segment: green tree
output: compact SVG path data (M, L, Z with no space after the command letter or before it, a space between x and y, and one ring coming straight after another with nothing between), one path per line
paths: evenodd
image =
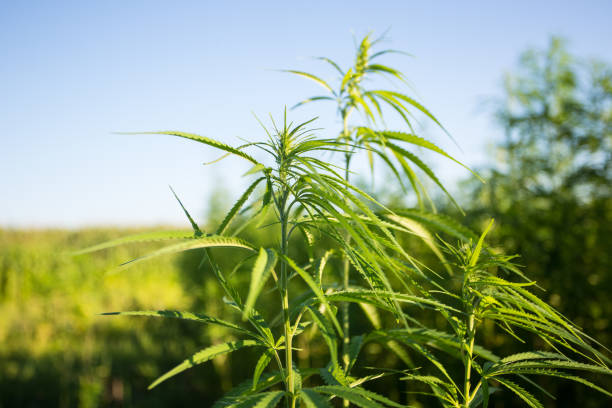
M485 171L487 181L485 185L471 181L471 206L468 210L472 225L479 225L492 216L501 225L494 233L495 242L507 253L517 253L530 276L545 290L539 294L602 343L610 344L610 312L612 305L609 294L612 289L612 263L610 241L612 234L612 174L611 169L612 147L612 67L602 62L577 58L569 54L563 40L552 37L547 50L531 50L522 54L516 74L506 76L504 96L498 101L496 116L505 133L505 138L497 147L497 164ZM549 387L558 398L555 406L601 406L597 396L573 385L559 384ZM536 347L540 342L532 337L531 341ZM495 337L490 337L489 346L493 345Z

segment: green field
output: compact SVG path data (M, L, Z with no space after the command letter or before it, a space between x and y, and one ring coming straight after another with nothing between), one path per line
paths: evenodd
M70 256L69 252L96 243L139 231L122 229L86 229L77 231L59 230L0 230L0 381L0 407L32 406L85 407L103 406L146 407L209 405L226 391L250 376L257 357L256 353L238 352L192 369L150 391L146 388L154 379L202 347L231 338L232 334L219 327L204 326L189 322L136 317L100 316L102 312L126 310L169 309L200 311L239 322L241 317L229 314L222 304L220 287L198 267L200 253L194 251L178 256L163 257L117 273L112 270L122 263L151 249L153 245L124 246L90 255ZM564 302L566 312L587 323L598 338L609 336L609 317L604 310L610 303L605 300L605 288L577 281L572 290L578 294L578 303ZM606 400L580 385L545 380L547 388L592 407ZM365 350L364 359L367 363L389 366L398 365L397 359L373 345ZM488 327L482 342L495 350L507 347L502 334ZM319 345L315 338L312 344L301 344L305 349L297 354L301 365L315 364L307 350L316 356ZM406 386L398 382L383 382L374 385L399 399ZM597 318L575 315L576 311L588 311L590 307ZM356 333L368 323L359 319L354 322ZM277 307L276 302L265 305L270 311ZM233 280L240 282L245 278L235 275ZM556 401L548 400L549 406L555 406ZM397 388L390 393L389 386Z
M201 344L226 335L222 330L175 322L161 322L148 319L107 317L98 315L103 312L140 309L169 309L192 310L198 301L209 303L214 310L218 293L214 287L188 287L180 267L180 259L168 258L120 273L113 273L111 269L147 250L146 245L135 248L122 247L93 256L85 255L72 257L67 252L135 231L131 230L90 229L79 231L46 230L42 231L0 230L0 355L0 405L4 407L31 406L88 407L106 405L168 406L169 402L180 404L202 398L209 400L219 395L231 383L224 361L218 361L199 372L215 380L197 382L188 375L164 389L146 392L147 383L177 361L182 359ZM196 296L197 292L209 294L208 302L203 296ZM190 394L182 392L189 386Z

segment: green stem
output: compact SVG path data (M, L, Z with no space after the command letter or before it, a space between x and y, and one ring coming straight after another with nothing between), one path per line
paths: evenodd
M349 356L350 340L350 304L347 302L343 302L341 307L342 315L343 342L342 351L342 359L345 371L348 375L350 360ZM350 263L349 262L348 257L344 256L343 261L343 278L342 285L344 290L348 290L349 286ZM343 112L343 130L342 137L348 142L350 136L348 128L348 118L352 110L345 110ZM345 179L348 184L350 172L350 163L351 155L348 151L345 156ZM343 407L345 408L349 407L350 403L348 399L343 399ZM347 233L346 242L350 241L350 234Z
M287 269L287 263L283 260L280 266L280 287L283 317L284 321L285 353L285 368L287 372L286 377L286 384L288 396L286 399L286 407L295 408L296 400L294 383L293 362L292 348L293 332L290 319L289 310L288 276ZM286 257L288 253L288 235L287 230L288 220L288 216L285 212L287 193L284 192L279 203L279 214L281 226L281 254Z
M350 361L349 357L350 337L350 306L349 302L343 302L341 307L342 315L342 327L344 336L343 338L342 359L345 371L348 375L348 369ZM350 264L347 256L344 256L343 261L343 277L342 286L344 290L348 290L349 286ZM345 179L348 183L349 175L350 155L346 154ZM350 239L350 234L347 233L346 237L347 245ZM348 407L348 400L345 400L344 406Z
M469 314L468 327L468 343L466 360L465 364L464 395L464 407L468 408L472 398L470 395L470 383L472 364L473 351L474 347L475 329L475 318L473 312Z

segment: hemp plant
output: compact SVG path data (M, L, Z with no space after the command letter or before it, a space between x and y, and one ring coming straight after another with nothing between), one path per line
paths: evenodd
M202 229L175 195L192 229L184 231L164 231L138 234L84 249L81 254L124 244L152 241L175 241L122 265L122 269L159 256L203 248L202 273L213 273L224 292L223 303L237 315L234 321L188 311L125 311L106 314L182 319L222 326L234 332L238 339L205 347L154 381L150 389L182 372L215 357L245 348L257 349L260 354L251 377L228 393L213 406L271 408L283 401L286 408L316 408L333 406L338 401L364 408L403 407L399 403L365 388L364 384L385 376L400 375L405 381L426 383L443 407L487 407L490 394L500 386L518 394L529 406L540 407L538 400L508 377L513 376L529 381L526 375L541 374L577 381L609 395L608 391L568 371L583 370L610 375L608 358L591 345L592 340L524 287L533 285L505 256L497 255L483 244L486 231L480 238L454 220L427 210L420 199L418 209L391 209L350 181L350 160L359 151L380 157L402 182L393 159L402 168L414 189L424 191L408 161L442 186L438 179L419 157L401 145L419 146L450 158L442 149L414 134L349 124L349 115L359 109L374 123L373 107L382 122L381 101L395 110L412 130L409 117L413 108L439 123L421 104L396 91L368 90L361 85L367 74L387 73L403 80L403 75L391 68L370 62L391 50L371 54L368 36L359 45L356 64L344 73L334 61L325 58L342 76L338 93L320 78L298 71L291 71L317 81L332 93L333 97L316 97L309 100L335 99L344 125L339 137L321 138L309 127L314 119L294 125L284 113L282 124L263 127L267 138L235 147L204 136L176 131L150 132L191 140L247 161L252 167L245 176L255 178L212 232ZM535 331L552 350L529 352L500 358L477 344L477 329L486 318L493 321L510 336L520 338L516 328ZM428 364L419 371L378 367L366 376L353 376L351 371L359 362L362 347L369 342L383 343L408 361L408 350ZM442 246L457 261L439 272L427 267L400 244L403 233L419 235L438 255ZM357 335L350 335L348 302L394 317L392 328L375 325L374 330ZM310 340L315 333L326 346L325 366L301 368L294 358L296 340L301 336ZM241 290L216 260L215 248L234 248L235 270L251 270L248 291ZM277 245L263 247L244 238L245 226L255 224L275 236ZM437 354L441 352L459 360L464 367L463 378L458 378ZM438 314L448 323L449 332L426 326L425 312ZM456 246L433 240L433 230L440 230L460 240ZM259 311L263 303L278 302L280 313L272 318ZM342 257L342 269L328 277L333 256ZM523 280L518 282L498 276L498 271L506 271ZM344 156L344 167L329 160L335 153ZM295 255L309 253L305 262ZM588 360L581 363L571 357Z
M402 190L406 190L399 168L408 180L417 198L418 209L404 210L400 213L383 214L392 229L416 235L445 263L444 257L430 232L432 224L457 236L457 226L453 221L435 214L435 205L413 167L418 168L446 193L453 203L459 207L432 170L418 155L410 151L408 146L424 148L468 168L433 143L417 135L413 123L415 113L423 115L446 132L443 126L429 110L407 94L396 90L374 89L367 86L368 82L379 75L407 84L406 78L399 70L379 62L380 57L390 54L406 54L401 51L391 49L375 50L376 45L383 40L384 36L371 40L369 33L358 44L352 66L344 71L337 62L327 57L317 57L332 67L336 75L336 82L333 87L329 82L314 74L296 70L285 71L314 81L326 90L328 94L310 97L296 104L293 109L311 102L324 101L335 102L337 114L343 125L336 139L345 143L344 160L344 178L349 183L352 159L363 150L367 155L372 174L374 170L374 157L379 158L394 175ZM349 362L350 330L349 303L343 303L342 308L343 338L343 360L345 371L348 371ZM383 107L389 108L399 116L407 128L407 132L376 128L377 121L385 125ZM344 290L350 289L350 263L348 258L344 257L342 276L342 286ZM354 126L351 120L358 111L366 122ZM433 212L427 211L423 197L427 199ZM348 407L348 400L343 404Z
M555 376L577 381L609 395L607 391L577 376L553 370L561 368L592 371L602 374L611 374L606 364L610 361L588 343L592 340L555 311L524 288L536 284L530 281L517 283L494 277L487 271L476 274L472 271L479 266L490 267L486 262L477 263L484 244L483 240L492 223L478 240L473 233L453 220L436 214L435 205L409 163L417 167L444 191L462 213L460 207L428 166L415 154L405 148L402 143L427 149L458 163L474 174L479 180L484 181L475 173L431 142L417 135L410 118L414 118L413 112L422 114L448 133L434 115L414 99L398 90L368 89L364 84L374 76L386 76L406 84L405 76L396 69L378 62L383 55L403 52L391 49L373 52L372 48L384 37L371 41L367 34L357 46L354 64L344 71L338 63L327 57L317 58L331 65L338 75L336 89L320 77L303 71L289 70L285 71L310 79L323 87L330 94L310 97L298 103L293 108L315 101L331 101L336 103L336 111L343 125L337 139L349 143L344 155L345 180L349 180L351 159L358 150L366 150L372 172L374 155L382 160L405 192L398 168L402 169L417 197L418 209L394 209L390 213L378 214L388 222L388 227L396 232L417 234L445 265L449 278L453 278L453 271L430 234L431 229L441 230L463 241L455 248L441 241L445 250L458 260L464 281L460 295L453 294L446 282L435 281L442 275L434 274L420 276L430 283L434 290L424 290L419 284L403 285L410 292L415 292L433 302L439 301L431 294L435 292L462 300L462 308L456 310L453 305L438 307L431 303L446 319L454 330L452 336L433 331L416 322L413 316L405 317L419 327L420 335L416 338L409 336L400 341L422 354L440 370L451 382L413 375L404 379L416 379L429 384L443 406L475 406L481 403L488 405L488 382L498 373L490 361L485 365L491 368L488 372L480 369L481 379L470 394L470 377L475 356L474 345L477 325L486 317L491 318L490 307L485 308L471 286L476 276L487 277L477 285L486 286L487 301L504 306L506 320L497 315L497 323L513 337L521 340L509 326L515 325L542 336L553 349L555 340L570 350L588 358L594 358L595 365L578 363L561 354L534 352L508 357L501 361L523 362L530 359L537 360L537 369L513 372L508 366L503 374L537 374ZM419 343L439 343L441 334L447 343L452 339L457 347L463 344L461 359L465 369L463 390L457 388L442 364ZM385 126L382 106L386 106L401 117L409 132L376 129L377 119ZM510 261L511 257L498 256L491 262L501 270L511 272L523 279L527 279ZM344 348L345 368L348 362L349 336L349 323L348 303L343 303ZM345 259L343 273L342 286L345 291L352 289L349 283L349 262ZM360 112L367 123L355 126L350 125L349 119L354 112ZM508 380L496 378L497 382L515 393L523 389ZM519 395L528 405L540 403L526 391ZM370 335L363 341L389 339L379 331ZM402 350L394 338L388 345L402 357ZM494 354L482 352L493 361L500 361ZM530 314L521 313L525 310L535 311L538 321ZM430 202L430 212L425 208L423 196ZM512 309L517 307L519 316L512 316ZM475 250L467 244L478 241ZM414 329L403 328L404 334Z
M356 294L338 293L338 299L379 303L404 321L399 302L419 302L418 297L395 295L384 270L397 269L397 260L387 257L386 249L391 248L398 253L404 252L393 235L368 207L368 203L385 211L385 207L359 188L349 183L337 173L335 166L320 159L316 155L343 151L347 145L336 140L316 139L307 127L310 121L294 126L287 122L285 113L282 126L267 133L269 139L236 148L206 137L180 132L154 132L190 139L240 157L254 165L248 173L257 177L223 219L213 234L203 232L177 197L192 227L192 232L176 231L139 234L84 249L81 253L89 252L127 243L164 240L179 241L126 263L120 269L157 256L205 247L205 261L225 292L225 303L240 314L251 328L203 314L174 311L128 311L107 314L151 316L194 320L204 323L221 325L234 330L246 338L205 348L154 381L150 388L185 370L219 355L247 347L258 347L263 350L248 386L239 389L220 402L218 406L273 406L284 396L287 407L295 407L299 399L307 406L328 406L327 398L338 396L363 407L375 400L392 403L384 397L365 390L359 385L372 378L368 377L357 379L346 376L340 366L337 354L338 339L343 337L342 328L337 319L333 296L324 292L323 277L327 255L301 266L290 257L289 240L294 232L303 232L305 246L315 233L330 237L364 276L371 289ZM261 183L263 187L252 220L272 209L277 227L279 246L272 248L259 248L236 235L244 226L239 226L234 234L229 234L232 223L243 208L255 209L245 204ZM329 348L329 364L324 368L302 370L296 366L293 357L293 341L309 324L317 328ZM215 261L209 248L230 247L257 254L247 256L241 262L252 262L250 288L245 300ZM256 301L268 280L272 280L281 305L281 329L275 334L273 322L266 321L256 309ZM313 375L321 376L330 385L305 388L302 382ZM290 292L291 279L301 279L307 290L296 295ZM248 148L261 150L267 157L267 161L259 161L244 151ZM278 370L268 375L262 374L273 359ZM356 345L349 357L349 364L353 364L359 349ZM285 390L264 391L281 382ZM404 253L405 261L412 260ZM346 230L351 239L346 238Z
M478 240L452 245L442 242L454 260L453 266L459 273L455 275L458 285L438 285L429 292L448 301L437 299L447 307L437 309L447 322L450 332L429 329L419 325L409 329L378 330L368 334L372 340L393 339L413 349L424 356L433 366L437 374L423 374L405 371L404 381L425 383L442 406L450 408L488 406L490 395L501 389L507 389L532 408L541 408L543 403L516 380L535 388L554 399L552 395L528 377L532 375L554 377L578 382L608 396L612 393L575 373L579 371L611 376L610 359L597 348L607 349L584 333L574 324L527 289L536 286L536 282L530 281L512 262L513 256L502 255L485 246L484 238L493 226L492 219ZM528 331L538 336L549 349L528 351L500 357L477 344L477 331L488 319L513 339L521 342L521 331ZM451 374L435 354L443 353L460 360L464 368L463 377Z

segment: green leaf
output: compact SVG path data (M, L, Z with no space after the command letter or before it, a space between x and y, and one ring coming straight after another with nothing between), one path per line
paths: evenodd
M243 320L246 320L251 309L255 305L256 300L276 265L278 259L275 250L261 248L252 268L250 286L248 296L243 308Z
M199 227L187 210L172 187L170 185L169 187L175 198L178 202L185 214L191 224L194 231L194 236L199 237L203 235L203 234Z
M339 365L333 365L331 362L324 368L319 369L319 374L323 380L327 385L340 386L349 386L350 384L349 380L342 369Z
M562 360L541 360L521 361L502 365L490 370L488 375L502 375L518 373L522 370L536 369L541 368L545 369L549 368L554 369L576 370L592 372L607 375L612 375L612 371L606 367L597 365L582 363L566 359Z
M521 375L529 374L556 377L569 380L580 383L612 398L612 393L581 377L574 375L554 370L542 369L533 369L531 370L520 370Z
M488 408L489 396L490 396L489 391L489 387L488 382L486 378L482 378L481 381L482 387L482 400L483 408Z
M302 388L302 376L300 371L295 362L294 360L293 362L292 368L293 374L293 384L294 394L298 394L301 392Z
M134 316L142 316L155 317L170 318L195 321L210 324L215 324L229 328L251 336L258 337L256 334L233 323L203 314L188 312L168 310L161 310L157 311L133 311L111 312L102 313L101 315L111 316L109 315Z
M234 237L218 236L207 236L196 239L193 239L189 241L167 246L134 259L120 265L116 270L121 270L134 265L135 264L158 256L176 253L199 248L224 247L231 247L242 248L250 250L254 250L252 245L242 239Z
M436 185L445 192L445 193L457 208L462 211L459 205L448 191L440 181L435 174L419 157L408 151L399 146L389 142L385 145L393 151L396 152L411 161L425 173Z
M353 336L350 341L348 355L349 359L349 363L347 369L346 368L347 374L351 370L357 360L359 354L362 346L364 343L365 335L360 335L358 336Z
M285 393L286 392L280 391L271 391L250 395L245 397L237 398L234 403L229 403L223 406L227 408L272 408L276 406Z
M412 134L402 132L394 131L381 131L380 134L386 138L394 140L404 141L405 142L422 147L435 152L453 161L463 167L471 173L482 182L485 182L479 175L463 163L459 161L439 147L433 143L419 136Z
M540 401L531 394L524 389L518 385L509 380L505 379L495 378L499 383L511 391L523 400L528 405L533 408L544 408Z
M316 309L312 307L307 308L315 322L329 349L331 361L331 363L334 369L338 366L338 343L337 338L332 325L327 318Z
M477 392L476 394L470 402L470 408L474 408L478 407L482 404L482 408L488 408L490 396L501 389L497 387L493 387L489 386L486 380L483 380L481 388Z
M476 246L473 251L472 255L469 261L469 266L475 266L478 260L484 241L484 239L488 232L489 232L493 225L494 221L492 218L489 223L480 237L478 242Z
M445 257L438 247L434 238L428 230L420 223L412 219L396 215L387 215L387 218L397 223L419 238L425 243L441 262L448 271L449 275L453 274L452 270L448 264Z
M284 376L285 375L276 370L275 372L262 374L255 389L253 389L253 380L249 379L242 382L230 390L213 404L212 408L225 408L237 403L248 396L260 393L271 387L283 382Z
M402 73L390 67L378 64L371 64L366 67L366 72L380 72L389 74L395 77L405 83L405 79Z
M122 132L118 134L142 135L147 134L151 135L153 134L168 135L180 137L196 141L233 154L241 157L246 159L254 164L259 164L254 158L238 149L213 139L195 134L183 132L173 131L161 131L157 132Z
M243 177L246 176L257 173L261 171L263 171L267 168L262 164L256 164L250 168L247 172L243 174Z
M312 80L322 86L333 94L335 95L335 93L331 87L325 81L314 75L305 72L292 70L282 70L282 72L286 72L295 74L309 79Z
M216 234L219 235L223 235L225 231L226 231L230 224L244 204L248 199L256 187L261 181L267 179L264 177L258 179L249 186L242 195L239 199L232 207L223 220L217 229Z
M373 90L372 93L381 95L395 99L399 99L404 101L411 105L423 113L433 121L443 130L448 134L446 130L438 120L422 105L413 99L401 93L390 91L377 90Z
M270 349L266 349L262 354L257 363L254 371L252 385L253 390L255 390L260 377L263 372L270 362L274 354L274 350Z
M341 82L341 95L344 91L347 84L351 79L353 77L353 73L352 68L349 68L349 69L345 74Z
M259 346L263 346L265 343L253 340L240 340L238 341L228 342L215 345L204 349L195 354L154 381L147 389L151 389L167 379L180 373L194 366L208 361L217 356L235 351L244 347Z
M282 391L272 391L260 394L259 397L255 396L250 397L249 401L245 401L239 405L240 408L272 408L276 407L278 403L285 393Z
M244 381L233 388L213 404L212 408L225 408L242 400L252 395L258 394L267 389L283 382L285 376L285 372L274 371L276 372L263 373L255 390L253 390L253 380L249 379ZM320 369L313 368L309 369L302 369L301 372L304 380L318 373Z
M312 389L321 394L329 394L333 396L348 400L353 403L359 407L364 408L384 408L384 406L373 400L368 398L358 391L358 389L354 388L339 386L319 386Z
M502 358L496 365L508 364L520 361L529 360L552 359L567 359L566 357L558 353L555 353L543 351L529 351L515 354Z
M292 269L299 275L315 294L319 301L326 306L326 312L328 316L338 331L338 333L342 334L342 330L338 321L335 315L331 312L332 308L329 304L325 295L320 288L309 274L297 265L292 259L288 257L283 255L283 258Z
M311 389L302 389L300 395L301 400L305 403L305 408L332 408L332 406L327 399Z
M376 305L376 299L386 298L405 303L409 303L425 307L429 306L454 311L461 314L459 310L434 299L394 292L378 290L354 289L343 291L335 291L325 295L329 300L338 301L345 301L357 303L364 302L371 303Z
M197 238L191 230L175 230L173 231L162 231L148 232L131 235L109 241L82 249L72 253L72 255L78 255L93 252L126 244L137 243L155 242L169 240L178 240L195 239Z
M308 103L311 102L325 100L334 101L336 100L332 97L326 96L314 96L316 97L311 97L301 101L292 106L291 109L294 109L298 107Z
M324 61L328 63L334 67L338 72L340 75L344 75L344 73L337 63L330 59L331 58L323 57L317 57L316 59Z
M360 387L352 387L351 389L355 391L361 395L365 397L382 403L388 406L399 408L405 408L405 406L395 402L383 396L371 391L365 389Z

